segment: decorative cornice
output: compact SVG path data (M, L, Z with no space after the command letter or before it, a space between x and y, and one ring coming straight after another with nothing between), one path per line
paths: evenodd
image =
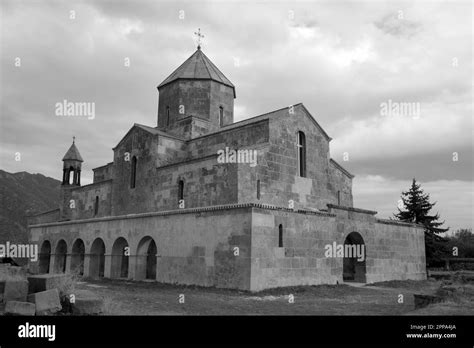
M382 224L393 225L406 226L419 228L424 229L423 225L418 224L414 223L410 223L401 221L386 219L376 218L376 220L377 222Z
M379 212L363 209L350 207L337 205L333 204L327 204L328 208L333 209L343 210L348 211L359 213L367 214L371 215L375 215Z

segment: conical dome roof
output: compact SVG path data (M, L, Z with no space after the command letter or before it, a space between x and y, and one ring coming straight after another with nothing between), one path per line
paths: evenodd
M64 156L62 160L64 161L67 160L74 160L78 161L83 162L83 160L76 146L74 140L73 142L69 149Z
M190 57L169 76L157 87L159 88L172 82L179 79L200 79L198 80L206 79L213 80L228 86L234 89L234 97L235 95L235 87L215 65L211 61L202 51L199 47Z

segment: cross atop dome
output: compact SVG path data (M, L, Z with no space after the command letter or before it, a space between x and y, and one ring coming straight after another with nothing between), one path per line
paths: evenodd
M201 48L201 38L204 38L204 35L200 33L200 28L198 28L198 31L194 33L198 38L198 44L197 49L200 50Z

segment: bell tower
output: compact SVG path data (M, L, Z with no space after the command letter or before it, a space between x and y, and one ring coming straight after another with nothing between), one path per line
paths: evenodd
M83 160L75 144L75 137L73 137L73 142L69 149L66 153L62 160L63 162L63 174L62 185L80 186L81 165Z
M74 188L80 187L81 167L83 160L75 144L75 137L73 137L73 142L72 144L62 159L63 163L63 177L60 189L60 197L59 201L60 207L60 221L70 220L71 218L72 212L75 207L75 203L72 197L72 192Z

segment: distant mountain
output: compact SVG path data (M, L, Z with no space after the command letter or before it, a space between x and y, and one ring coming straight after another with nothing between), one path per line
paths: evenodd
M55 209L58 207L60 181L40 174L32 174L25 172L9 173L0 169L0 244L4 244L6 241L15 242L27 242L27 223L26 216Z

